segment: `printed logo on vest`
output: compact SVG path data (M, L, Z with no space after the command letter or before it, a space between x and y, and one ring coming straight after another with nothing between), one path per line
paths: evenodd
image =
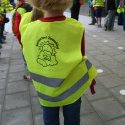
M43 35L38 41L36 46L38 47L39 55L38 53L37 59L37 63L38 63L44 67L57 65L58 63L57 59L56 58L56 52L57 54L56 50L59 49L58 44L52 37L48 36L43 37Z

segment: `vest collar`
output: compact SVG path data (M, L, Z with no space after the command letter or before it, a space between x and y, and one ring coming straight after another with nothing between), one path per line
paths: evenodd
M41 18L39 19L43 22L48 22L61 21L65 20L67 18L64 16L59 16L55 17L51 17Z

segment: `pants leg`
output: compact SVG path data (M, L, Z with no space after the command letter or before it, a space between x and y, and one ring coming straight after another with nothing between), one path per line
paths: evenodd
M110 30L113 30L114 26L115 18L115 10L109 10L109 15L107 28Z
M92 23L96 23L95 14L94 8L91 8L90 12L91 10L91 15Z
M0 24L0 43L2 43L2 32L1 34L2 30L2 26Z
M59 120L59 107L42 107L43 111L43 115L44 125L60 125Z
M108 20L109 16L108 14L105 18L104 25L104 26L107 30Z
M74 103L63 107L64 122L64 125L80 125L80 114L81 102L81 98Z
M125 12L123 15L123 29L125 32Z
M79 19L80 6L79 2L77 3L74 2L72 7L71 10L71 18L73 18L77 20Z

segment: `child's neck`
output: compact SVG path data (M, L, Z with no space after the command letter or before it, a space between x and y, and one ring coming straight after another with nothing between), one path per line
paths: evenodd
M61 11L44 11L44 18L48 17L52 17L63 16L63 12Z

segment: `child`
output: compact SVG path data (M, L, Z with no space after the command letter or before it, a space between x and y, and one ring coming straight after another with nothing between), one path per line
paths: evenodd
M102 15L102 11L104 7L104 0L93 0L93 4L96 16L97 27L100 28L102 27L101 22Z
M32 10L32 6L31 8L30 4L26 3L25 0L18 0L18 3L16 4L16 8L12 18L12 30L14 34L17 38L22 48L22 45L20 41L21 40L19 32L19 27L21 19L21 17L24 13L29 12ZM28 72L26 63L24 58L23 56L25 66L26 68L26 75L23 76L25 80L30 80L30 76Z
M12 29L15 36L16 34L17 39L18 39L20 44L21 44L20 41L20 34L18 34L19 32L19 27L21 19L21 17L24 13L29 12L32 10L32 6L31 8L30 4L26 3L25 0L18 0L18 3L16 4L16 8L12 18Z
M66 9L71 6L71 0L30 0L33 7L44 11L44 16L38 20L30 22L27 22L27 15L23 15L20 26L21 40L23 47L23 53L27 63L29 71L31 75L33 83L38 94L40 104L42 105L44 124L47 125L60 125L59 120L59 109L61 105L63 108L64 121L64 125L80 125L80 113L81 97L90 86L93 80L97 76L97 72L94 67L87 59L83 58L82 53L84 56L84 26L79 22L71 18L66 18L63 14ZM90 89L93 89L92 85Z

